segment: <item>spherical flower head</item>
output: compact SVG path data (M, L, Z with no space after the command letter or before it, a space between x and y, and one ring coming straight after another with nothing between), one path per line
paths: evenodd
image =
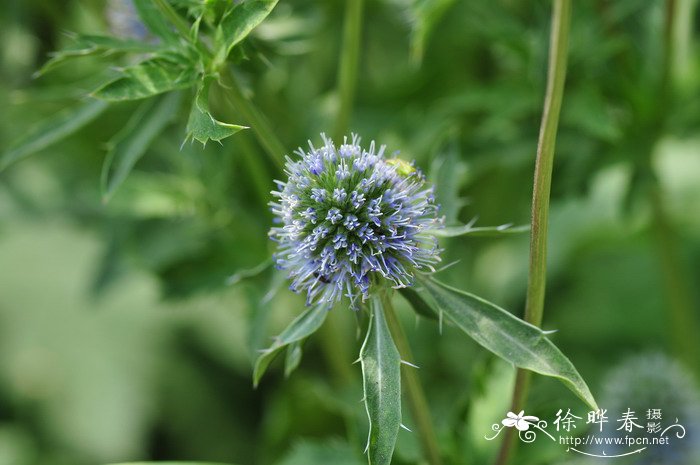
M288 271L293 292L305 292L308 305L315 303L334 303L347 295L353 308L368 296L370 289L379 286L405 287L412 284L415 272L419 270L433 270L432 265L440 261L436 239L428 232L442 225L431 186L427 186L423 175L410 164L398 159L385 159L383 145L375 154L375 142L363 149L357 136L337 147L322 134L324 145L316 149L309 141L309 151L298 149L299 160L287 159L285 171L288 177L286 182L276 181L280 190L272 193L277 199L270 204L278 226L271 228L270 237L279 243L275 259L278 268Z

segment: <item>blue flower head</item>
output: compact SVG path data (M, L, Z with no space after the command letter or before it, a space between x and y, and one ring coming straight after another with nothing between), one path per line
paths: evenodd
M428 231L441 226L432 186L427 186L423 175L410 164L398 159L385 159L383 145L375 152L375 142L363 149L357 136L337 147L322 134L324 145L316 149L309 141L309 151L298 150L299 159L293 160L287 156L286 170L287 182L276 181L280 190L271 193L277 198L271 204L277 226L271 229L269 236L279 244L275 259L278 268L288 270L292 291L306 293L307 303L335 303L346 295L354 308L360 296L364 301L373 286L388 284L395 288L412 285L415 270L433 270L432 265L440 261L436 239Z

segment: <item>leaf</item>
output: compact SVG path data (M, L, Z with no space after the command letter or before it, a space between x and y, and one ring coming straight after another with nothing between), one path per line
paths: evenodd
M158 47L141 41L129 39L123 39L109 36L93 35L72 35L74 41L71 45L59 51L51 53L51 57L34 76L38 77L42 75L68 60L75 58L93 55L100 53L106 56L118 53L126 53L130 52L141 53L147 53L157 51Z
M0 156L0 171L20 159L42 150L74 133L89 123L107 109L108 103L100 100L90 99L80 105L65 109L40 122L17 140Z
M223 64L235 45L248 36L251 31L257 26L267 17L278 2L278 0L247 0L242 3L234 4L231 8L223 17L216 31L215 38L215 42L217 45L217 51L214 63L218 66Z
M362 366L364 398L370 425L367 445L370 465L390 465L401 422L401 400L400 355L392 339L385 319L383 307L379 296L373 296L370 301L371 317L366 337L360 352L360 361Z
M221 122L213 117L209 111L209 89L214 77L207 77L200 82L195 99L193 103L187 125L187 139L195 139L205 145L209 140L220 141L248 127Z
M289 377L293 371L297 369L301 361L303 353L302 346L302 341L296 341L288 346L286 352L284 373L285 377Z
M216 462L196 462L190 461L186 462L182 461L157 461L153 462L129 462L109 464L110 465L234 465Z
M134 100L152 96L166 92L190 87L196 83L198 74L193 66L185 66L179 63L175 63L170 59L165 59L161 57L155 57L123 70L122 76L109 82L95 91L93 95L104 100L113 101Z
M481 227L477 227L473 226L476 221L476 218L465 225L449 226L438 229L432 229L425 232L438 237L453 237L462 236L485 237L496 237L504 235L520 234L531 230L529 225L514 226L510 223L497 226Z
M411 60L417 64L421 63L425 52L425 48L430 35L437 24L447 11L455 2L455 0L413 0L411 10L413 23L413 28L411 40Z
M409 287L399 288L400 294L408 301L415 312L421 316L438 321L438 315L420 296L413 288Z
M102 168L101 184L103 201L107 202L128 175L137 161L141 158L157 135L161 133L166 126L176 115L181 99L181 94L174 92L159 99L153 99L144 103L130 119L124 127L109 143L109 150Z
M167 20L162 14L154 0L133 0L134 5L138 12L139 16L148 29L154 34L162 39L166 42L171 44L178 43L179 39L178 35Z
M542 330L516 317L507 311L481 298L443 284L429 277L423 276L417 279L431 298L426 300L428 304L433 304L437 310L443 311L446 317L486 349L519 367L559 379L594 410L597 410L597 405L588 387L574 366L548 338Z
M319 329L325 320L330 307L326 304L320 304L309 308L300 315L280 334L275 339L274 343L259 356L254 366L253 381L256 387L270 363L281 350L287 346L296 342L301 341L312 334Z

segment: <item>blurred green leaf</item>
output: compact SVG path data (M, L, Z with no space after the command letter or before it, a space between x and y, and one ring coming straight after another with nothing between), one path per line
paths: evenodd
M546 336L544 331L516 317L507 311L481 298L443 284L429 277L419 277L419 282L432 299L427 299L428 304L432 304L446 315L450 320L478 343L490 351L519 367L559 379L593 409L597 409L596 403L588 387L574 366Z
M260 380L270 363L281 350L290 344L301 341L312 334L320 328L328 314L329 308L327 304L320 304L307 309L301 314L280 334L275 338L274 343L259 356L254 366L253 381L256 387Z
M214 77L207 77L200 82L195 99L193 103L187 125L187 139L194 139L205 145L209 140L220 141L248 127L221 122L213 117L209 110L209 89Z
M101 180L101 184L103 201L109 201L116 190L126 178L135 164L144 154L156 136L161 133L167 125L177 114L181 99L181 94L176 91L157 99L152 99L143 103L130 119L124 127L109 143L109 150L103 165Z
M159 56L142 62L134 66L123 69L121 77L109 82L95 91L93 95L104 100L113 101L134 100L152 96L162 93L192 86L197 82L198 72L191 66L187 66Z
M420 296L413 288L409 287L399 288L400 294L408 301L413 309L418 315L434 320L438 321L438 315Z
M276 465L326 465L330 464L337 465L362 465L366 462L359 457L354 448L347 443L335 439L330 440L305 440L297 442L292 449L281 461L276 463Z
M0 172L16 161L39 151L55 143L72 134L99 116L108 106L108 102L90 99L80 105L65 109L42 121L28 131L0 155Z
M301 361L303 353L302 345L302 341L295 341L288 346L286 351L285 364L284 371L285 377L289 377L298 367Z
M234 465L232 464L227 464L219 462L209 462L175 461L163 461L161 462L158 461L154 462L129 462L109 464L107 465Z
M248 36L251 31L265 19L276 5L279 0L248 0L241 3L234 3L226 13L222 19L216 31L215 38L217 50L214 62L218 65L223 64L235 45Z
M360 352L360 360L362 368L363 378L364 399L369 421L369 434L367 447L369 456L369 463L373 465L390 465L401 422L401 400L400 355L393 341L385 319L383 306L379 296L373 296L370 301L371 317L366 337Z
M41 76L52 69L70 59L92 55L100 53L106 56L118 53L126 53L130 52L141 53L147 53L157 51L159 47L142 41L127 39L123 39L110 36L92 35L75 35L71 38L75 41L67 47L59 51L50 53L51 58L44 64L40 70L35 73L35 77Z
M414 63L419 64L422 62L428 40L431 33L439 21L455 2L455 0L414 0L410 8L412 18L413 26L411 41L411 58Z
M151 32L162 39L167 43L173 44L178 43L179 39L178 35L163 15L156 4L153 0L133 0L133 3L142 21Z

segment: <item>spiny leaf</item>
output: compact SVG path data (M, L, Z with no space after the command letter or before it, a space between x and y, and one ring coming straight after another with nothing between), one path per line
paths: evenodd
M401 404L400 355L393 341L385 319L383 307L379 296L373 296L370 302L371 316L368 331L360 353L360 360L362 368L365 404L370 424L368 442L368 448L369 464L374 465L390 465L401 422Z
M64 49L51 53L51 57L43 66L40 70L35 73L35 77L40 76L51 70L58 65L70 59L75 58L98 54L102 54L106 56L118 53L127 53L131 52L140 53L145 53L154 52L159 49L154 45L135 40L118 38L109 36L93 35L72 35L73 43Z
M197 82L197 72L193 66L186 66L161 57L155 57L128 68L122 70L122 76L106 84L94 92L95 97L110 101L118 101L139 99L174 90L190 87Z
M132 0L142 21L151 32L162 39L167 43L173 44L178 43L179 39L177 34L172 26L162 14L155 2L152 0Z
M257 26L267 17L279 0L248 0L238 4L235 4L226 12L217 28L215 36L215 41L217 45L217 53L214 61L218 65L223 64L233 48L237 44L247 36Z
M280 334L275 339L274 343L259 356L254 366L253 381L256 387L264 373L271 362L282 349L295 342L301 341L312 334L321 327L328 313L329 309L328 304L320 304L313 307L308 308L300 315Z
M103 201L108 201L130 172L137 161L141 158L157 135L161 133L166 126L177 114L181 98L180 93L172 92L161 98L149 100L143 103L130 119L124 127L109 143L110 147L103 166L101 180Z
M475 227L476 218L465 225L448 226L440 229L429 230L427 233L440 237L453 237L462 236L485 237L495 237L505 235L519 234L531 230L529 225L514 226L510 223L497 226L479 227Z
M516 317L507 311L481 298L443 284L429 277L419 276L418 280L429 296L426 302L437 310L443 311L445 316L477 342L488 350L519 367L560 379L564 384L593 409L597 411L597 405L587 385L571 362L546 336L542 330Z
M76 107L67 108L44 120L28 131L8 148L0 157L0 171L19 159L29 156L72 134L89 123L107 109L108 103L100 100L90 99Z
M207 77L200 82L195 99L193 103L187 125L187 139L194 139L204 144L210 140L219 141L230 136L247 127L233 124L225 123L216 119L210 114L209 107L209 89L214 77Z

